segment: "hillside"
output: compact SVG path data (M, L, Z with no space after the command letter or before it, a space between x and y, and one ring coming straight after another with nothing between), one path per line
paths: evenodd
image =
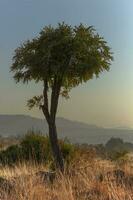
M133 130L123 129L109 129L100 127L93 125L89 125L81 122L73 121L67 119L61 118L57 118L57 126L59 137L62 138L66 137L71 141L75 143L84 143L93 144L104 143L106 142L112 137L122 138L124 141L129 142L133 142ZM28 130L34 129L35 130L39 130L47 135L48 131L47 125L45 120L25 115L0 115L0 135L4 136L21 135L25 134Z

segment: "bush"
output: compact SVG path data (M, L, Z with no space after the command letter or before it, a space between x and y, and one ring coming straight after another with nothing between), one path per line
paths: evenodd
M124 150L125 148L123 140L119 138L111 138L106 144L105 146L108 152L112 152L112 151L116 152L116 151L120 152Z
M75 152L75 148L73 144L72 144L67 140L60 140L59 143L62 154L64 161L68 162L72 160L74 156Z
M1 164L5 164L4 165L6 164L11 165L17 162L22 160L23 155L21 147L17 145L13 145L9 147L5 150L0 152L0 160Z
M51 150L50 145L49 138L44 136L41 134L36 134L33 132L28 134L23 138L23 139L20 144L21 145L25 161L26 160L33 160L39 163L45 161L50 160L51 158Z
M127 156L128 152L129 151L123 150L119 151L113 151L109 153L109 158L110 156L111 160L116 161L122 161L127 160Z
M36 134L33 132L30 133L26 134L24 138L21 141L19 145L13 145L9 147L5 150L0 152L0 160L1 164L7 164L11 165L14 164L18 162L27 161L33 161L37 163L41 163L43 162L47 163L48 162L52 162L53 164L53 160L51 148L49 137L43 135L39 133L40 134ZM74 145L70 144L68 141L64 140L59 140L59 143L63 158L66 163L68 163L73 159L74 155L75 149Z

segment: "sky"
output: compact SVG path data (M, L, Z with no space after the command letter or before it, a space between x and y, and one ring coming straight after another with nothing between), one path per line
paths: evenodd
M65 21L65 22L74 26L82 23L89 26L93 25L99 34L107 41L113 52L114 59L109 72L104 72L99 79L94 79L76 88L71 91L69 100L60 99L59 107L57 115L66 118L85 122L89 124L95 124L99 126L110 127L133 127L133 19L133 11L132 13L133 4L133 0L52 0L0 0L0 80L0 114L24 114L43 118L42 112L37 109L29 111L26 105L26 101L33 96L41 93L42 89L40 85L33 84L33 82L27 85L17 84L16 85L12 77L14 75L10 72L10 68L14 51L21 43L38 35L38 34L45 25L55 25L59 22Z

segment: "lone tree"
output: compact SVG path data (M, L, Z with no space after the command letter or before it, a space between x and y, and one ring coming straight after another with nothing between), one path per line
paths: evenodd
M42 110L48 124L49 128L49 136L53 153L57 166L63 171L64 166L61 152L59 148L57 135L56 124L55 122L58 104L59 96L61 95L66 98L69 98L68 93L72 88L77 86L81 83L86 82L94 77L98 77L100 73L107 69L108 72L110 64L113 58L110 49L107 44L102 37L99 36L99 35L92 26L87 27L82 24L78 26L73 27L68 25L63 22L58 24L57 27L47 26L40 32L39 36L29 41L24 42L21 46L16 49L11 68L11 70L14 74L14 78L17 83L21 81L24 83L28 83L28 82L33 80L37 83L42 81L43 87L43 93L39 96L34 96L32 99L28 100L28 104L29 108L33 108L34 106L38 106Z

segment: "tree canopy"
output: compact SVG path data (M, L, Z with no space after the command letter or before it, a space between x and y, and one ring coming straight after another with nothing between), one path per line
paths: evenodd
M81 24L78 26L72 27L64 23L60 23L57 27L47 26L40 32L39 36L29 41L29 40L24 43L18 48L15 50L15 54L13 58L13 63L11 69L14 73L14 78L17 82L21 81L26 82L33 80L37 82L46 80L48 84L48 88L53 86L55 78L59 82L64 91L68 92L71 88L76 86L83 82L87 81L95 76L98 77L101 72L105 70L109 71L108 70L112 60L112 54L109 47L107 45L106 41L101 37L96 32L92 26L88 27Z

